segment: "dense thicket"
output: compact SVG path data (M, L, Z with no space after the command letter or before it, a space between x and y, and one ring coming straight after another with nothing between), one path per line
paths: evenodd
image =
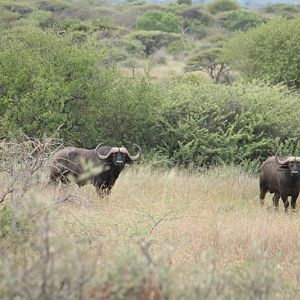
M39 30L28 32L23 31L1 38L0 67L1 105L0 109L1 139L10 134L16 134L21 131L30 136L42 137L44 134L49 135L62 124L61 136L67 143L81 146L90 147L102 140L124 142L130 137L132 142L142 142L145 131L140 128L139 120L142 119L148 131L151 126L148 121L152 117L149 108L153 107L152 98L147 88L148 83L142 78L135 81L120 75L117 69L106 68L101 64L104 59L102 51L91 46L79 48L71 44L67 38Z
M263 25L253 29L245 33L239 33L227 44L227 54L226 59L234 66L249 78L261 78L269 81L275 84L280 83L284 83L292 87L300 88L300 71L299 67L300 55L300 17L290 20L286 18L276 18Z

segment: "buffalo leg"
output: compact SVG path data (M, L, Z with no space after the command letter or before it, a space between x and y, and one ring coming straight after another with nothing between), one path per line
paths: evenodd
M273 202L273 206L274 204L276 211L278 209L278 205L280 197L280 194L275 192L273 198L272 197Z
M97 187L97 193L101 198L109 195L111 191L112 187L106 187L100 186L102 187Z
M294 209L296 208L296 203L299 193L300 192L293 194L291 197L291 208Z
M260 193L259 198L261 206L262 205L264 205L264 202L266 201L264 201L266 193L267 193L267 189L263 186L260 186Z
M282 200L284 204L285 210L287 213L289 205L288 199L288 195L281 195Z

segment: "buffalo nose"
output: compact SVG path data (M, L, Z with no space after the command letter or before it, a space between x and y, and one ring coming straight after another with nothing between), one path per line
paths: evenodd
M291 171L291 174L294 175L298 175L299 173L299 171Z

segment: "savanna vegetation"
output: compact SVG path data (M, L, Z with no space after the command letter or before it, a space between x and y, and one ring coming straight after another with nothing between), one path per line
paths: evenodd
M112 4L101 1L71 0L0 0L0 290L3 299L256 299L295 299L299 297L299 269L298 214L287 214L259 207L257 170L261 161L278 151L283 154L300 155L300 81L299 64L300 6L283 4L248 10L232 0L216 0L204 5L182 0L167 4L153 4L140 1L129 1ZM100 142L114 146L138 144L143 150L143 163L123 172L110 196L100 200L91 186L78 189L75 185L53 188L47 187L49 158L54 151L64 146L93 148Z

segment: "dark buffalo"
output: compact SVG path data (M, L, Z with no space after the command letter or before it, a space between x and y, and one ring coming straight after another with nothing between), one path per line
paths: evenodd
M73 147L67 147L58 151L52 156L50 164L50 182L55 183L60 181L64 183L69 182L71 176L80 187L90 182L95 186L99 195L109 194L110 191L126 163L130 164L140 159L142 153L141 149L137 144L138 151L137 155L133 156L130 155L128 150L124 147L119 148L115 147L103 146L100 143L96 148L91 150Z
M278 203L281 196L286 211L289 207L288 196L291 196L291 207L295 210L297 198L298 198L300 187L300 157L295 157L291 156L287 157L279 157L276 155L271 157L270 157L265 161L262 164L260 168L260 203L264 205L264 200L266 192L274 193L273 202L276 208L278 208Z

